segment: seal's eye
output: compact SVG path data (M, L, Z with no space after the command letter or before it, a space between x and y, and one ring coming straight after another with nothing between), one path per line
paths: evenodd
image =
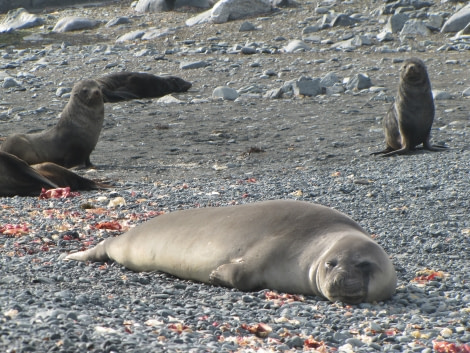
M338 263L334 260L330 260L332 261L327 261L325 264L326 269L329 270L333 269L337 264Z
M89 94L88 93L88 89L87 88L83 88L85 89L82 89L82 93L85 95Z
M361 271L366 272L370 272L372 266L370 262L366 261L364 261L356 265Z

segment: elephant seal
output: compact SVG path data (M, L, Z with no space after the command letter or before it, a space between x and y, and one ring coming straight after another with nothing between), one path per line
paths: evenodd
M342 301L348 303L372 302L387 299L394 293L397 281L396 272L387 254L358 224L346 215L324 206L294 200L276 200L228 207L212 207L179 211L159 216L130 230L121 236L104 240L95 247L86 251L70 254L64 259L83 261L102 261L113 260L134 271L163 271L184 279L188 279L250 291L268 288L286 292L321 296L333 301Z
M404 154L415 149L416 146L422 143L424 148L428 150L436 151L446 147L442 146L432 146L430 143L430 133L434 118L435 110L430 81L427 72L426 67L423 61L417 58L412 58L404 61L400 70L400 77L397 95L395 101L390 107L383 121L386 144L386 148L381 151L372 153L373 155L380 154L384 156L389 156L397 154Z
M96 80L84 80L76 83L72 90L70 99L64 108L56 125L50 129L42 132L29 134L15 134L7 137L1 146L0 150L15 155L30 165L45 162L51 162L68 168L77 166L84 167L91 167L90 155L97 143L103 125L104 115L104 105L101 90Z
M0 151L0 197L11 196L38 196L43 188L50 189L69 186L73 191L82 190L104 189L111 186L106 184L88 179L80 176L67 169L55 164L48 162L30 166L25 162L17 157L8 153Z
M174 92L178 93L187 91L193 84L181 78L174 76L157 76L152 74L135 72L119 72L107 75L97 79L103 93L104 102L117 102L127 100L143 98L157 98Z

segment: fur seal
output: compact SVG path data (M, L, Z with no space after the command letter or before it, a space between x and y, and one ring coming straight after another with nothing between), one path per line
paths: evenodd
M104 115L104 105L101 90L96 80L84 80L76 83L72 90L70 99L64 108L56 125L50 129L42 132L29 134L15 134L7 137L1 146L0 150L15 155L30 165L45 162L51 162L68 168L77 166L84 167L91 167L90 155L97 143L103 125Z
M348 303L372 302L387 299L395 292L397 278L393 265L384 250L354 221L346 215L327 207L300 201L286 200L275 200L235 206L215 207L179 211L159 216L132 229L121 236L104 240L95 247L86 251L70 254L64 259L82 261L102 261L113 260L134 271L163 271L181 278L250 291L268 288L286 292L321 296L333 301L342 301Z
M383 156L390 156L396 154L404 154L413 149L422 142L424 149L435 151L446 147L442 146L432 146L430 143L430 133L434 118L435 110L430 81L427 72L426 67L423 61L417 58L412 58L404 61L400 70L400 77L397 95L395 101L390 107L383 121L386 144L386 149L371 154L383 154Z
M17 157L8 153L0 151L0 197L19 196L38 196L43 188L49 189L69 186L73 191L80 190L84 190L103 189L109 187L109 185L91 180L80 176L67 169L52 163L48 162L30 166L25 162Z
M117 102L125 100L144 98L157 98L174 92L178 93L187 91L193 84L181 78L174 76L157 76L152 74L135 72L119 72L107 75L97 79L98 83L100 84L105 102Z

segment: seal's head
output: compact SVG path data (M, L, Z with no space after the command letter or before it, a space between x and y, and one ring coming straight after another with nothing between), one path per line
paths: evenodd
M369 302L383 300L389 297L394 293L396 286L396 274L392 264L381 247L372 241L361 241L357 242L355 238L346 238L331 247L323 256L318 266L316 277L316 284L322 295L331 301L339 301L351 304L357 304L363 302Z
M423 61L417 58L412 58L404 61L403 65L401 66L400 77L402 81L410 85L421 85L426 84L429 80L427 72L426 67Z
M97 81L93 80L82 80L75 84L72 90L71 95L79 99L83 103L87 106L91 106L90 107L98 105L103 104L103 97L100 86L98 85Z

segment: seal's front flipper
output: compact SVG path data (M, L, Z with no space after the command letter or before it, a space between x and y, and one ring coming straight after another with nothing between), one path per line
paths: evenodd
M211 272L209 278L209 282L214 285L236 288L244 291L248 291L256 289L252 286L253 281L253 271L249 272L246 268L246 264L242 258L231 261L233 262L221 265Z

